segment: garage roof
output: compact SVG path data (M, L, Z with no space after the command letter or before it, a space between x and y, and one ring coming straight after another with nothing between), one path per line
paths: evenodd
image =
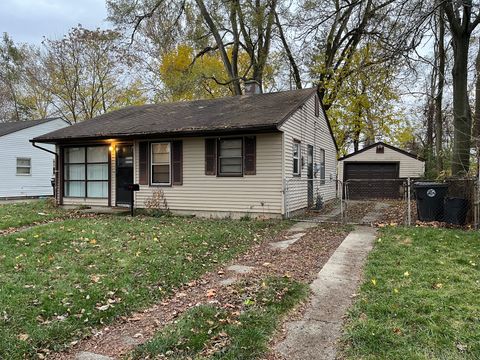
M351 157L368 150L376 147L379 145L381 145L392 150L396 151L405 155L421 161L425 160L419 156L399 148L380 141L365 147L362 149L347 155L338 159L338 161L341 161Z

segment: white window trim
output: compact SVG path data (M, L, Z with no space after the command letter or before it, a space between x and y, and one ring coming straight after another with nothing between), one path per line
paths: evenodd
M296 141L293 142L292 153L292 174L295 176L300 176L301 174L301 143ZM296 158L297 160L297 172L294 171L294 162ZM297 155L295 158L294 151L294 147L297 147Z
M171 185L172 179L172 157L171 146L171 142L151 142L150 145L150 184L152 185L163 186L167 186ZM168 145L169 153L169 182L154 182L153 179L153 166L156 165L166 165L162 163L154 163L153 160L153 145L155 145L156 144L166 144Z
M29 157L16 157L16 176L32 176L32 159ZM18 162L19 159L24 160L29 160L30 164L29 166L21 165L19 167ZM29 173L27 174L22 174L18 173L18 168L27 168L29 169Z
M218 168L217 175L223 177L242 177L244 174L244 165L243 161L244 157L244 140L242 136L242 138L234 137L231 138L222 138L218 139L218 149L217 160ZM241 151L240 156L222 156L221 153L221 147L220 142L223 141L228 141L230 140L241 140ZM221 171L221 159L226 159L228 158L237 159L241 159L240 164L241 162L241 170L240 172L232 173L225 173Z
M322 154L323 154L323 158L322 156L319 156L319 167L320 165L319 171L320 185L325 185L326 183L326 152L324 148L320 148L319 151L319 155ZM323 167L323 178L321 177L322 175L322 165Z

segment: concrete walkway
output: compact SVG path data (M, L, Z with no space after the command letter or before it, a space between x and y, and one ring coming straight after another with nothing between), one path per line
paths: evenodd
M344 315L353 302L352 296L358 289L362 276L363 265L369 252L372 248L376 233L374 228L359 226L348 235L319 273L317 279L310 285L313 295L311 302L306 310L302 319L298 321L293 321L286 324L287 334L285 339L275 347L278 352L288 359L315 360L336 359L336 344L341 335Z

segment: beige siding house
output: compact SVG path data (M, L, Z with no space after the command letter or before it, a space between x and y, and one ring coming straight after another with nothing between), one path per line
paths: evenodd
M337 196L330 185L331 179L336 179L336 145L315 89L305 89L274 93L245 95L227 98L131 107L111 112L83 123L33 139L37 142L56 144L60 171L57 175L58 192L58 204L79 204L95 206L129 206L131 193L125 187L129 184L139 184L139 190L134 192L135 207L144 208L155 198L161 195L170 212L218 217L239 217L247 214L253 216L280 217L285 214L285 187L292 178L306 180L289 195L295 198L295 210L309 206L307 177L324 176L325 184L315 189L316 195L321 194L325 200ZM307 159L310 150L311 162Z
M359 194L350 194L360 198L377 197L396 197L402 191L397 189L403 182L407 178L415 179L423 177L425 169L425 161L414 154L382 142L378 142L339 159L338 164L338 179L344 183L350 188L350 192L356 192Z

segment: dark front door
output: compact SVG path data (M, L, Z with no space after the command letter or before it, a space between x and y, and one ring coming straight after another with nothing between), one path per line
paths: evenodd
M344 164L345 176L345 180L347 184L348 194L350 199L363 199L386 198L399 198L401 195L400 188L401 182L399 179L399 167L398 163L384 163L380 162L364 163L357 163L353 162Z
M307 150L307 167L308 189L308 206L309 208L313 207L314 200L313 185L313 176L314 172L313 165L313 147L312 145L308 145Z
M120 144L116 146L116 204L119 205L126 204L130 204L130 191L126 190L126 186L133 183L133 146L131 145Z

